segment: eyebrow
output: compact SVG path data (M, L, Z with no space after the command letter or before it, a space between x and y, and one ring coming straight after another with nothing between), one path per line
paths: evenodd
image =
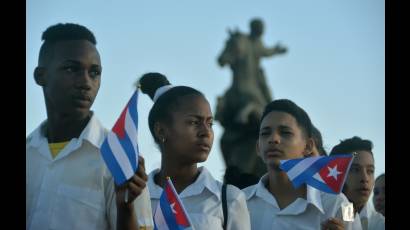
M63 60L62 64L67 64L69 63L78 65L82 65L82 64L81 62L76 60L69 59L64 61ZM92 64L92 67L97 67L102 68L102 66L98 64Z
M352 163L352 166L359 167L370 167L374 168L375 166L373 164L369 164L364 166L361 165L356 163Z
M213 119L213 117L212 116L208 117L206 117L199 115L193 114L189 114L186 116L191 117L193 117L199 119L207 119L205 120Z
M291 127L284 125L280 125L279 124L278 129L293 129ZM270 131L271 127L269 126L264 126L266 127L262 127L261 130L268 130L269 129Z

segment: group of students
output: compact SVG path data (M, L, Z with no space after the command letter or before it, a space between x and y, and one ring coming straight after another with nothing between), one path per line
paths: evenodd
M166 178L170 177L195 229L371 229L384 229L384 217L373 210L367 201L374 184L374 161L371 149L366 149L361 146L343 147L346 141L333 148L330 154L356 152L343 194L327 194L307 185L295 189L284 172L279 169L280 160L313 156L319 155L323 148L314 138L314 127L307 113L292 101L284 99L271 101L265 108L260 121L259 136L256 147L268 170L258 183L242 190L232 185L226 185L226 201L223 196L223 184L214 178L205 167L198 167L198 163L206 161L213 144L213 115L208 101L202 92L187 86L172 86L166 77L159 73L146 73L139 80L141 91L149 96L154 102L148 117L149 129L161 153L161 167L146 175L144 159L140 156L138 171L124 186L116 186L101 156L99 149L107 132L90 109L100 86L102 66L93 33L85 27L77 24L66 23L51 26L43 33L38 65L34 72L35 82L42 87L46 104L47 118L26 140L26 229L153 229L152 217L164 187ZM356 213L354 221L343 221L341 206L353 202ZM376 204L378 208L384 208L384 177L383 186L378 189L383 192L383 206ZM128 201L123 200L126 189L130 195ZM222 210L224 201L228 211Z

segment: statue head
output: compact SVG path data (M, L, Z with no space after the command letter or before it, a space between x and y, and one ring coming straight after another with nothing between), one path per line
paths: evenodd
M253 19L252 19L250 23L250 28L251 32L250 33L252 37L260 37L263 33L263 23L261 19L257 18Z

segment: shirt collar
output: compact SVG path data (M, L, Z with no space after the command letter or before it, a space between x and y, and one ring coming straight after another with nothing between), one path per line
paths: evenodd
M279 207L276 200L273 196L268 190L265 185L267 184L268 176L268 174L264 174L266 175L262 176L258 184L252 187L250 192L249 192L247 196L247 200L254 196L260 197L262 199L278 208L280 208ZM309 203L313 205L320 211L324 214L324 211L321 198L321 192L318 190L308 185L307 186L307 195L306 199L297 198L294 202L300 202L300 201ZM290 208L291 205L290 205L286 208Z
M84 129L81 133L78 139L72 138L78 141L80 145L83 140L86 140L93 145L99 149L104 140L107 131L101 124L97 117L93 113L89 121ZM46 136L45 138L45 133L44 126L47 120L45 120L27 137L28 145L35 147L39 147L43 141L48 143Z
M36 130L33 131L28 137L26 141L28 145L38 149L39 153L45 157L51 160L58 160L68 155L75 150L82 146L83 142L86 141L95 147L99 149L105 138L107 131L101 124L97 118L93 113L91 118L82 132L78 138L72 138L69 142L64 148L57 156L55 159L51 159L51 154L48 145L48 141L45 135L44 125L46 124L46 121L43 121Z
M185 188L179 195L180 198L188 197L200 194L204 191L205 188L212 193L220 200L220 191L218 183L212 176L209 172L205 167L201 167L197 169L200 171L200 174L194 183ZM155 184L154 180L154 176L159 173L160 169L155 169L149 174L148 179L148 184L151 198L159 199L162 193L163 189L159 185Z
M365 206L364 204L364 206L360 212L359 215L361 219L366 218L370 219L369 218L372 210L371 204L370 206L370 202L367 202Z

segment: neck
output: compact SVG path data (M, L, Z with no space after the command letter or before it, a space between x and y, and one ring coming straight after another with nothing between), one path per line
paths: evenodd
M171 179L175 188L178 193L182 192L185 188L194 183L199 175L199 171L196 164L186 165L175 164L171 161L166 161L162 160L162 165L160 171L156 176L157 178L156 182L163 187L165 183L166 178L168 175Z
M353 204L354 210L358 213L360 213L366 204L367 203L358 205L357 206L354 202Z
M293 186L286 173L282 171L269 170L267 187L270 193L274 196L277 201L279 206L281 209L286 207L298 198L302 198L306 199L307 190L306 186L302 186L296 189Z
M49 143L68 141L74 138L78 138L85 127L88 123L92 115L91 111L85 118L80 119L62 115L58 114L54 114L48 113L48 116L46 124L44 128L45 129L45 133Z

